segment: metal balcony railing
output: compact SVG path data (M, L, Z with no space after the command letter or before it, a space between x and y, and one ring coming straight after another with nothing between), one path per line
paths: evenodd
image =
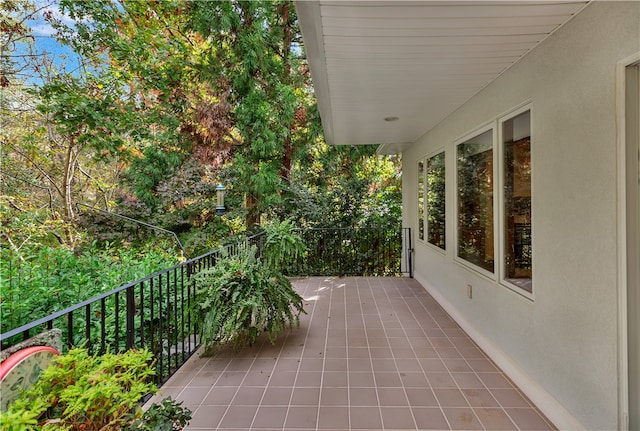
M117 352L135 348L147 348L156 356L156 377L159 383L166 381L199 347L197 322L192 316L191 310L196 298L193 276L213 266L222 254L234 255L244 248L255 245L259 254L264 250L265 234L260 233L141 279L95 297L0 335L0 342L3 348L16 344L48 329L59 328L62 332L64 350L77 346L83 346L93 353ZM283 270L288 276L321 275L332 276L355 275L397 276L404 274L411 275L411 232L409 228L397 229L360 228L356 229L314 229L299 231L308 247L304 257Z

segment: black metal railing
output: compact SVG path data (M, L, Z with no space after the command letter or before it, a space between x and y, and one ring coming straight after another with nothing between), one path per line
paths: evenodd
M409 228L365 228L320 228L299 230L306 246L306 253L297 262L283 269L287 275L356 276L399 276L403 274L412 275L410 262L403 259L404 240L410 230Z
M118 352L134 348L148 348L156 356L156 378L160 384L167 380L199 347L197 320L192 315L192 307L196 298L196 290L192 276L215 265L221 254L235 255L247 247L256 245L258 254L262 253L265 241L263 232L228 245L165 270L160 271L0 335L0 343L3 348L16 344L48 329L58 328L62 331L63 351L75 346L84 346L93 353ZM411 229L389 229L363 228L359 229L311 229L300 232L307 246L305 257L289 267L283 269L289 275L391 275L412 274L411 259Z
M191 311L195 298L195 287L191 279L193 275L214 265L221 254L235 255L244 247L255 245L260 249L264 242L264 234L257 234L185 262L97 296L0 335L0 342L3 348L16 344L48 329L59 328L62 332L62 343L64 352L74 346L83 346L93 353L118 352L134 348L146 348L152 351L156 359L156 377L159 383L166 381L199 347L197 321L193 317Z

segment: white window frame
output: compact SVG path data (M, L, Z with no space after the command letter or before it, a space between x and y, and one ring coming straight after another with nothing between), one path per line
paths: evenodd
M516 285L508 281L506 277L507 270L505 262L506 252L505 248L506 234L505 232L506 220L504 208L505 202L504 190L505 182L504 147L503 124L524 112L529 111L531 122L530 126L531 146L531 198L532 202L531 231L532 263L535 259L535 229L533 221L534 172L533 155L534 151L533 120L533 110L532 103L529 102L499 117L497 121L498 159L498 177L499 194L498 199L494 199L494 204L497 200L498 206L498 220L497 227L499 232L496 236L498 239L499 262L497 264L497 271L500 284L518 294L533 301L535 293L533 287L531 293ZM534 278L532 270L532 283Z
M417 240L422 243L426 243L426 207L425 203L426 193L426 158L420 158L416 163L417 180L416 197L416 222ZM423 203L422 212L420 206L420 185L422 185ZM423 224L422 236L421 238L420 225L420 221L422 218ZM423 167L421 174L419 167L421 163Z
M449 189L447 178L447 151L445 147L442 147L428 154L424 159L424 171L425 199L424 212L425 228L424 232L425 234L424 243L434 250L446 256L449 246L450 228L447 218L447 204L446 206L447 192ZM427 178L428 160L433 157L438 155L443 153L445 160L445 248L443 249L429 242L428 238L429 238L428 234L429 230L427 197L429 188Z
M499 253L499 234L495 231L498 227L498 222L496 215L499 208L498 198L496 200L496 194L498 190L496 168L498 162L497 139L496 121L494 120L455 140L453 144L454 169L453 173L454 179L454 228L453 236L455 249L453 254L455 262L485 277L494 282L497 282L499 274L498 263L495 261L500 258ZM493 171L493 215L494 263L494 271L492 272L478 266L458 256L459 225L458 194L458 145L462 144L471 139L488 131L492 131L492 149Z

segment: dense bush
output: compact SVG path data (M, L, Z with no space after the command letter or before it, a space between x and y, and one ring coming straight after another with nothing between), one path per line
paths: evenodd
M33 247L18 254L6 249L0 249L0 257L3 263L0 267L0 313L3 317L0 321L0 332L5 332L48 315L101 293L117 288L121 285L144 277L156 271L172 266L178 262L177 256L173 256L163 251L160 247L134 250L122 248L116 249L109 248L100 250L94 247L75 253L67 247Z
M15 401L6 412L0 412L0 429L11 431L60 429L89 431L96 430L182 430L191 418L191 412L169 398L143 412L140 403L142 398L158 390L152 382L154 371L151 353L146 350L96 356L92 356L84 349L72 349L66 355L57 357L43 372L38 381Z

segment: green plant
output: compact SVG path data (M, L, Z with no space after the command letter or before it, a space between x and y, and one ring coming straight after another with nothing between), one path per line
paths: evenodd
M131 425L125 428L128 431L175 431L182 430L188 423L192 416L189 409L182 407L182 402L178 402L169 397L164 399L159 403L151 405L147 411L140 418L135 420Z
M12 411L10 410L6 412L0 412L0 429L7 431L22 431L35 429L38 422L36 413L29 411Z
M0 423L4 429L40 429L59 428L73 430L84 430L117 429L143 414L139 402L143 396L156 392L156 388L152 381L154 371L151 365L152 355L147 351L128 351L124 353L93 356L84 349L71 349L68 354L57 358L42 374L38 381L10 406L8 412L0 414Z
M305 245L300 235L294 232L295 226L291 220L287 219L281 222L273 222L266 226L265 230L266 236L266 240L264 250L264 263L271 268L276 269L289 264L293 263L305 253Z
M201 339L207 350L217 344L225 344L231 342L237 347L253 344L261 333L266 332L270 340L273 344L282 330L299 323L299 314L304 312L302 299L293 289L290 281L281 273L262 263L256 256L256 247L243 248L234 256L224 256L218 259L215 266L199 273L196 277L196 312L200 321Z

